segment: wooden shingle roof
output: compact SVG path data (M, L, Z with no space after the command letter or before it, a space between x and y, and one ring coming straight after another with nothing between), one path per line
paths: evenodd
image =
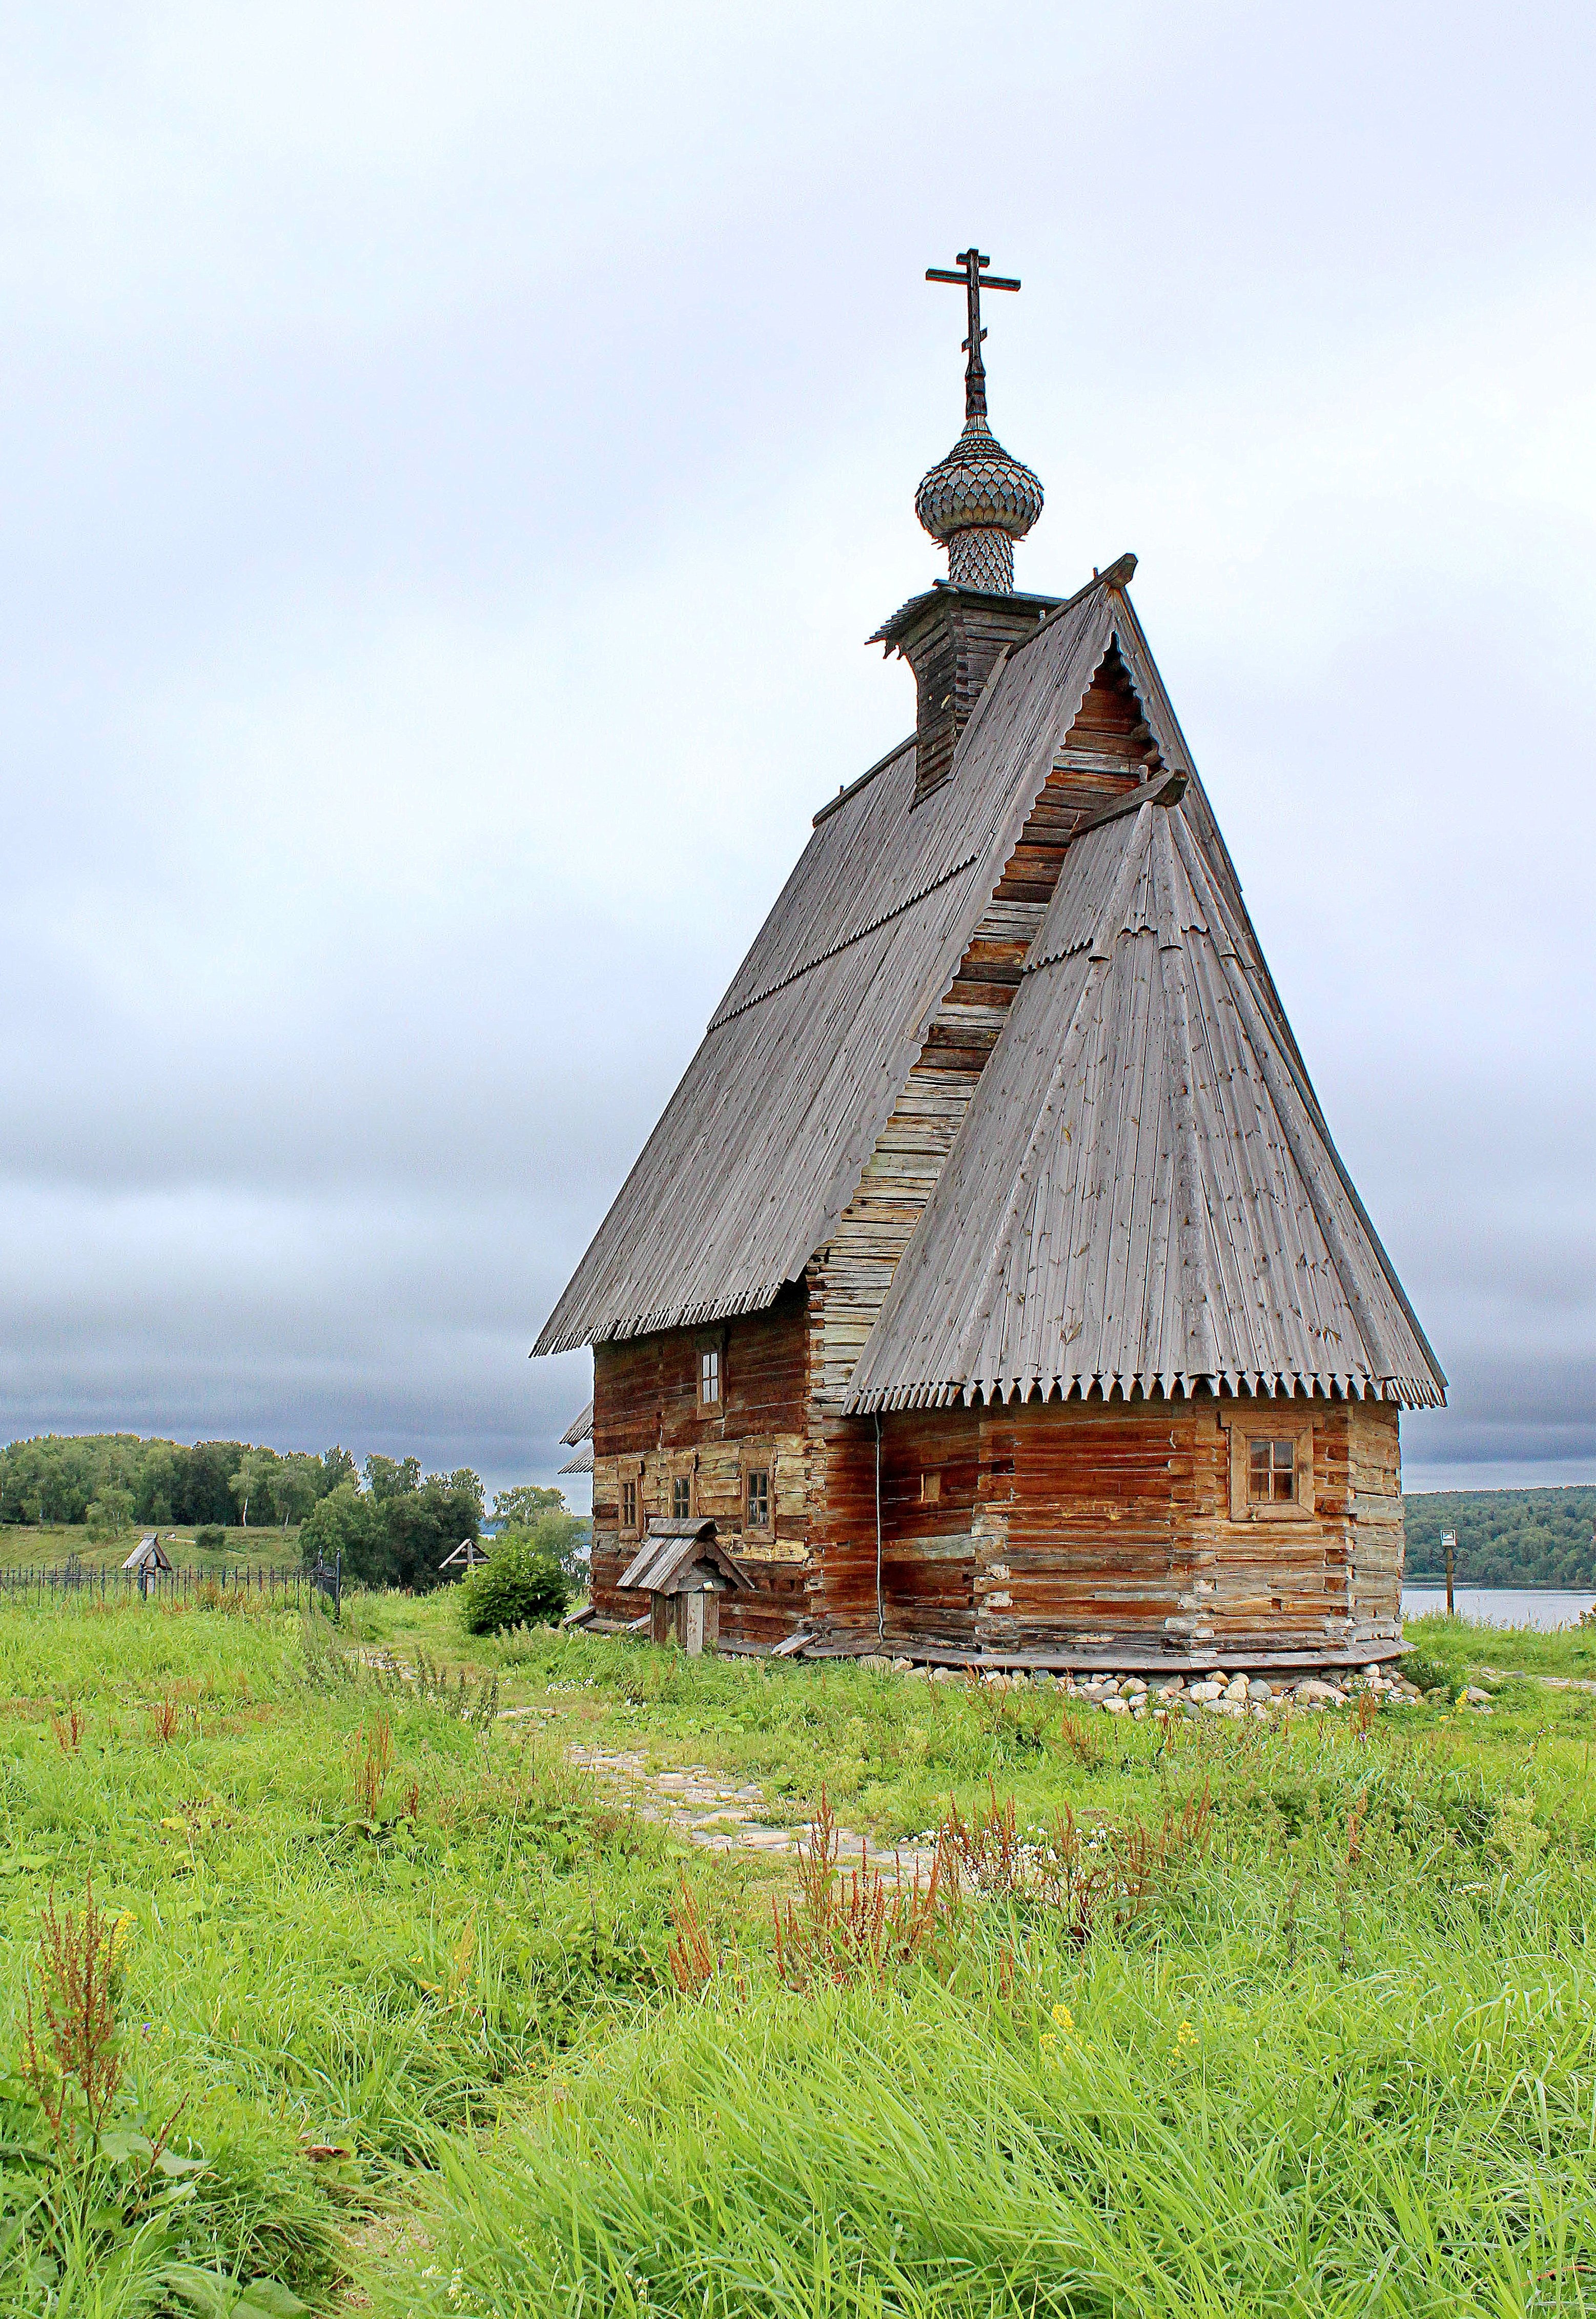
M846 1406L852 1412L1092 1390L1307 1389L1439 1405L1446 1384L1340 1161L1238 912L1222 893L1177 783L1151 782L1158 797L1075 836L1004 1031L862 1353Z
M685 1519L653 1518L640 1548L617 1583L620 1591L637 1589L667 1594L696 1591L708 1576L717 1577L735 1590L752 1591L754 1584L736 1560L719 1541L714 1520L696 1517Z
M834 1230L920 1049L924 1034L1114 633L1125 602L1105 576L1059 608L996 672L960 741L952 779L915 807L912 741L819 813L808 844L717 1010L692 1061L533 1349L538 1354L731 1316L769 1305Z

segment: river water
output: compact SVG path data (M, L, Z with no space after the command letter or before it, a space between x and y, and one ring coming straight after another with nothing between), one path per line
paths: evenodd
M1479 1623L1507 1628L1527 1627L1546 1630L1578 1625L1582 1613L1596 1606L1596 1592L1547 1588L1522 1589L1456 1585L1453 1597L1457 1615ZM1404 1584L1402 1594L1403 1617L1411 1619L1446 1610L1445 1584Z

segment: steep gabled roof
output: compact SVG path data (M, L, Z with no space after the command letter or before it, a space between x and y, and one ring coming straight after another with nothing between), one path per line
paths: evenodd
M834 1230L923 1043L927 1024L955 970L1126 606L1109 573L1058 609L996 668L960 739L951 780L914 805L914 747L907 743L816 816L812 838L711 1022L701 1045L536 1345L537 1354L730 1316L769 1305Z
M1164 765L1180 777L1076 835L1014 1000L926 1211L915 1230L852 1384L852 1412L1053 1390L1309 1387L1438 1404L1446 1384L1332 1142L1174 712L1123 585L1134 561L1124 558L999 657L942 785L915 802L914 746L906 743L816 815L812 839L708 1028L704 1041L534 1349L545 1354L768 1306L835 1231L1097 669L1117 649Z
M1174 782L1152 782L1159 798L1076 835L1008 1017L926 1210L900 1264L855 1372L850 1412L1092 1390L1317 1389L1438 1405L1446 1384L1336 1151L1200 803Z

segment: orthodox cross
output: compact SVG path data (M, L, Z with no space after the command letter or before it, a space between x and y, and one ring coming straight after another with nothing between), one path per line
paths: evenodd
M987 418L986 377L980 346L987 334L980 322L980 297L982 289L1019 292L1021 280L982 273L991 261L973 246L957 257L958 271L928 267L926 280L964 285L967 291L969 336L962 345L969 354L966 376L966 420Z

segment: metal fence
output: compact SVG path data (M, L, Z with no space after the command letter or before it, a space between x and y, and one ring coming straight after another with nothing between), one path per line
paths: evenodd
M216 1566L184 1566L167 1572L127 1570L118 1566L86 1567L69 1559L66 1563L0 1568L0 1597L40 1600L82 1598L105 1602L140 1597L166 1602L214 1599L219 1596L251 1595L283 1607L301 1607L311 1600L319 1580L311 1571L246 1564Z

